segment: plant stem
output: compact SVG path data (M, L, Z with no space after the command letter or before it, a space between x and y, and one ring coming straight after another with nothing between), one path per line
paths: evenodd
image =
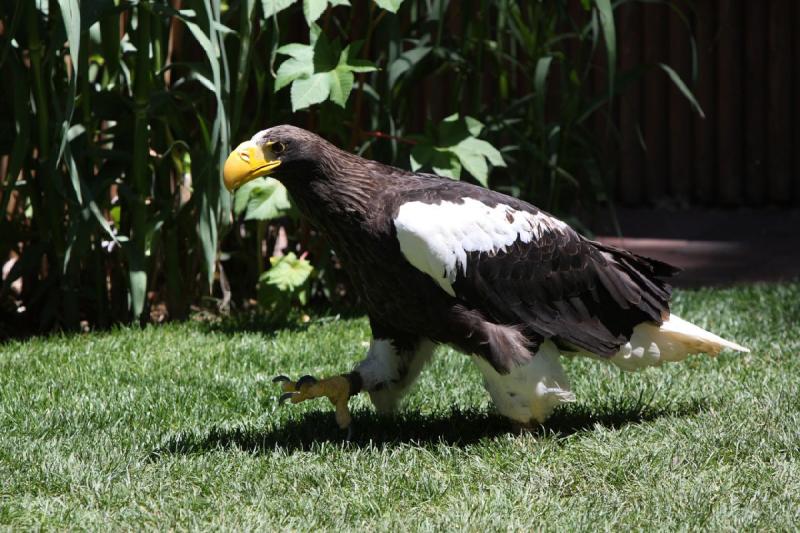
M354 110L353 129L351 137L351 151L355 151L357 144L361 139L362 135L361 126L361 117L363 105L363 92L364 78L365 74L362 73L357 75L359 81L355 99ZM362 50L362 54L368 54L371 45L371 41L374 30L380 22L387 11L381 11L377 18L374 18L375 3L370 3L368 28L364 43Z
M137 50L135 66L134 93L134 122L133 157L131 169L131 184L136 196L131 201L130 207L132 218L132 233L129 245L129 273L131 297L131 308L134 319L143 320L146 295L147 279L145 264L146 228L147 216L145 200L148 195L147 177L149 154L147 110L149 101L151 62L149 57L151 16L141 2L137 8L137 17L136 44Z

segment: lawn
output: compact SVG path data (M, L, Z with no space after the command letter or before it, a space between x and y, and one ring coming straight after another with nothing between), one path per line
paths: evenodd
M533 433L518 436L492 411L478 373L466 357L442 348L397 417L378 419L363 396L354 400L355 440L344 442L327 401L280 407L271 377L279 373L327 375L349 369L364 353L369 331L366 319L320 319L299 330L259 331L232 323L197 322L5 343L0 351L0 525L15 527L76 528L240 529L244 528L335 529L531 528L564 530L625 528L794 530L800 520L800 284L678 292L674 312L753 349L751 354L724 353L716 359L695 355L688 362L626 375L606 364L584 360L566 361L578 399Z

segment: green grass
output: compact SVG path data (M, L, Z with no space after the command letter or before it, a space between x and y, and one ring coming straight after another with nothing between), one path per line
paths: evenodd
M333 529L504 528L581 529L639 528L794 529L800 521L800 284L677 293L674 312L753 349L747 356L727 352L715 359L695 355L686 363L626 375L609 366L584 359L565 362L579 400L532 434L517 436L491 409L477 372L467 357L442 349L396 418L378 419L363 396L353 400L356 433L353 443L344 443L327 401L279 408L270 378L278 373L328 375L349 369L364 353L369 330L365 319L320 321L298 331L257 332L227 324L190 323L16 342L0 346L0 526L60 528L232 528Z

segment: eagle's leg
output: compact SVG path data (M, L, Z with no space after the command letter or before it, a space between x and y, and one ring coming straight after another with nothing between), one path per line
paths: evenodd
M388 413L394 411L419 375L425 365L430 360L436 345L427 339L395 339L375 338L371 342L367 357L356 366L354 372L361 376L363 383L363 389L367 391L373 404L379 413ZM373 324L373 331L377 330Z
M341 429L349 429L352 421L348 406L348 399L359 392L361 387L361 380L357 373L347 374L319 380L311 376L304 376L293 382L287 376L279 376L273 379L273 382L280 383L283 393L280 398L280 404L289 399L294 404L315 398L327 397L335 407L335 415L337 423Z
M272 380L276 383L280 383L283 393L280 398L281 403L289 400L294 404L316 398L327 397L336 408L336 422L343 429L347 429L350 436L352 419L348 407L348 399L363 390L368 392L373 403L379 412L389 412L396 407L402 395L406 393L432 355L435 345L431 341L424 339L410 340L403 338L390 340L386 339L373 339L366 358L357 365L352 373L319 380L311 376L304 376L295 381L285 376L278 376Z
M569 381L561 366L557 349L549 342L545 342L529 362L513 367L506 373L500 373L485 359L477 355L472 356L484 377L484 384L500 414L511 420L518 433L544 422L560 404L575 401L575 395L570 389Z

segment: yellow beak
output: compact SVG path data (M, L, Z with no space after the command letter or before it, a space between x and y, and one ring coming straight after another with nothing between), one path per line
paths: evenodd
M274 158L272 151L269 147L272 143L268 143L263 149L251 141L245 141L238 146L228 157L225 163L223 171L224 184L228 190L232 191L255 178L270 174L273 170L281 164L280 160Z

